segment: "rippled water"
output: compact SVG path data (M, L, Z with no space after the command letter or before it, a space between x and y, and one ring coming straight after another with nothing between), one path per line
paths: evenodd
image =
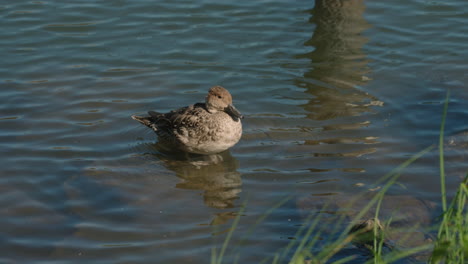
M246 206L225 257L229 263L239 254L239 263L257 263L275 253L292 239L301 221L302 201L315 197L329 196L344 197L371 187L375 181L419 151L438 142L443 105L447 90L451 91L446 130L447 187L451 195L467 170L468 90L467 85L468 1L362 1L358 0L310 1L60 1L5 1L0 4L1 31L0 36L0 158L1 164L0 191L0 263L48 262L113 263L209 263L212 248L221 248L232 222L244 201ZM245 116L243 138L234 148L217 156L188 158L159 152L154 133L129 118L133 114L143 114L148 110L166 111L203 100L208 88L218 83L231 91L236 106ZM438 154L435 148L404 171L399 184L389 191L394 195L405 195L437 203L440 199ZM287 196L293 197L277 209L248 237L243 236L260 216ZM235 247L241 239L245 239L242 247Z

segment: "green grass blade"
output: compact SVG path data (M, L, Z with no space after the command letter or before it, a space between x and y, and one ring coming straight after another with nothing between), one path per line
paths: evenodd
M279 260L281 262L289 252L294 245L296 244L297 240L293 238L283 250L282 254L280 255ZM294 237L296 238L300 237L302 233L303 233L307 226L307 225L314 215L315 214L310 214L304 222L304 224L300 227L298 231L297 230ZM317 222L321 215L319 214L316 219Z
M215 247L214 246L211 250L211 259L210 263L213 264L217 264L217 252Z
M432 248L432 244L428 244L424 245L405 250L406 251L401 251L393 252L385 256L384 262L387 263L391 263L401 259L405 258L423 251L428 250Z
M439 143L439 156L440 176L441 190L442 202L442 206L444 213L447 209L446 196L445 177L444 158L444 132L446 120L448 106L450 94L450 90L448 90L447 93L445 101L444 106L441 124L440 130Z
M354 255L350 256L349 256L336 261L331 263L332 264L340 264L349 262L355 259L356 258L358 257Z
M250 236L253 232L268 216L272 214L274 210L275 210L283 205L291 199L291 196L288 196L283 199L279 201L279 202L269 209L258 218L254 224L250 227L246 233L241 239L240 245L244 243L247 238L251 237Z
M276 253L272 262L272 264L278 264L279 262L279 255L280 254Z
M244 202L239 211L238 214L234 220L232 225L224 242L221 250L219 254L219 256L217 260L217 264L221 264L223 259L224 254L229 243L233 233L237 226L240 220L240 218L244 211L246 206L246 202Z

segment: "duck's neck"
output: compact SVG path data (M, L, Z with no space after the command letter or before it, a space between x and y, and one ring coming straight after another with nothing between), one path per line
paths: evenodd
M206 108L209 113L213 114L219 112L217 111L220 111L215 108L207 106Z
M212 106L213 105L208 102L205 102L205 107L208 112L213 114L218 112L219 110Z

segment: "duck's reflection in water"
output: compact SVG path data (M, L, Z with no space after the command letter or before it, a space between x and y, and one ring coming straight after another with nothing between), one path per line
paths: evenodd
M203 190L204 203L208 206L214 208L230 208L234 207L234 203L241 191L241 175L237 170L239 166L237 160L230 154L229 150L218 154L208 155L202 155L183 153L173 153L161 148L158 144L153 145L159 152L152 154L164 163L164 166L168 169L175 172L177 177L184 181L176 184L176 188L195 190Z

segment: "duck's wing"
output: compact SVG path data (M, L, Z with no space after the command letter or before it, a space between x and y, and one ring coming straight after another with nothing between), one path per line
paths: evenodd
M160 130L164 130L169 131L167 130L175 131L181 127L186 127L190 126L193 122L193 117L199 116L201 112L206 111L205 104L201 103L197 103L197 104L184 107L172 111L168 113L163 114L151 111L149 113L151 119L155 126L157 126Z
M133 119L151 128L159 134L164 136L168 136L176 134L179 129L184 127L186 128L195 126L194 117L198 116L203 112L207 111L204 103L198 103L193 105L177 109L168 113L161 113L153 111L148 112L149 116L145 117L137 116L132 116Z
M200 112L205 111L204 104L200 103L181 108L170 112L163 115L164 116L158 115L159 119L163 122L170 122L170 125L174 128L181 127L179 126L184 126L195 116L199 116Z

